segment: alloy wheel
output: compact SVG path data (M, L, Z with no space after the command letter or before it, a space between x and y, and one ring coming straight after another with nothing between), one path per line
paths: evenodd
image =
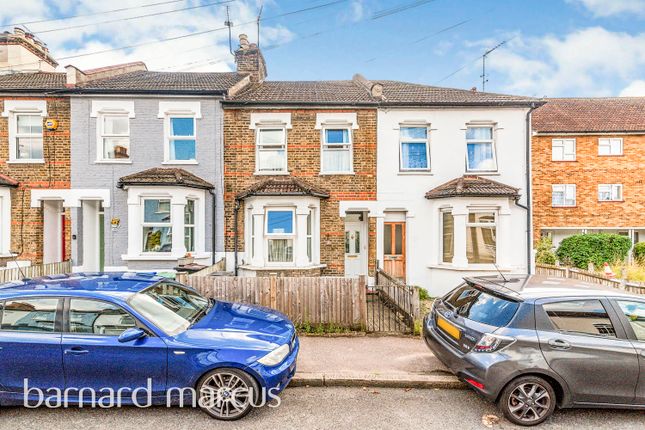
M513 390L508 398L508 411L519 421L528 424L540 420L549 413L551 406L552 398L547 388L538 383L532 382L528 382L517 385Z
M220 371L212 374L204 380L200 387L200 406L216 418L227 420L233 420L246 414L251 406L252 390L247 382L241 377L233 372Z

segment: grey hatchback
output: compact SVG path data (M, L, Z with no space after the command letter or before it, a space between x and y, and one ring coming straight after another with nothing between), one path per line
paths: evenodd
M520 425L536 425L547 419L556 408L587 407L634 408L645 409L645 296L630 295L618 290L602 289L597 286L574 280L532 275L528 276L465 278L465 282L442 298L435 301L430 312L424 319L423 334L426 343L439 359L459 378L484 397L495 402L509 420Z

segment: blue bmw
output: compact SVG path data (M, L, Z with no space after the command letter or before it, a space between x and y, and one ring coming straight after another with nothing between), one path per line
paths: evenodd
M192 289L161 277L136 273L58 275L0 285L0 358L0 405L37 404L63 394L66 405L99 401L109 394L121 404L173 404L191 402L216 419L235 420L245 416L251 409L277 397L294 375L299 344L293 324L281 313L261 307L226 302L205 298Z

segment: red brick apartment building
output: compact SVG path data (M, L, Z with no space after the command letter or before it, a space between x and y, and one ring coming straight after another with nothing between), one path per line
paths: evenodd
M536 239L543 235L551 236L556 247L564 237L579 233L606 232L622 234L631 237L634 243L645 240L645 187L643 183L643 172L645 156L645 97L636 98L598 98L550 99L533 113L532 164L533 179L534 233Z

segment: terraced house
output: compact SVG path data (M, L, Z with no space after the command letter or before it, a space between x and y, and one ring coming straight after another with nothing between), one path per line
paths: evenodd
M69 259L71 235L69 210L65 209L59 199L50 199L45 196L51 189L70 189L70 105L68 96L61 93L65 88L65 74L54 72L57 64L44 45L29 34L17 28L14 34L6 32L0 36L0 267L15 260L25 264L54 263Z
M533 198L535 203L534 222L534 236L546 235L551 236L556 247L563 238L574 234L600 232L616 233L631 237L633 243L645 241L645 215L642 210L642 197L645 192L642 176L642 162L645 158L645 97L628 98L595 98L549 99L548 103L535 111L533 123Z

